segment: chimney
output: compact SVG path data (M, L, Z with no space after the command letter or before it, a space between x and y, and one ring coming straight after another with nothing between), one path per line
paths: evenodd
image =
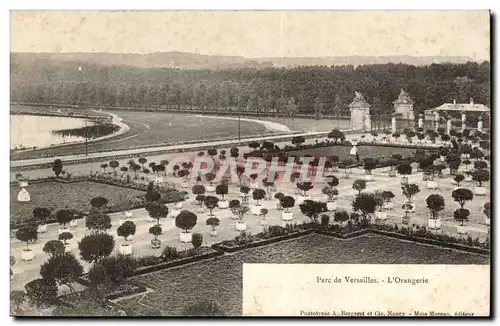
M474 101L472 97L470 99L470 105L474 105Z

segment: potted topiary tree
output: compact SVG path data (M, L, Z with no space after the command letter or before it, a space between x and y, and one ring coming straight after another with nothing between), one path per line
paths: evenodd
M60 209L62 210L57 211L55 215L56 219L60 225L59 232L59 234L66 232L70 232L70 228L66 225L69 224L73 219L73 215L71 211L67 209Z
M295 204L295 200L293 197L289 196L283 196L280 201L281 201L281 206L282 206L284 210L282 213L282 220L285 221L291 221L293 218L293 212L290 211L290 208L293 208Z
M197 196L200 195L204 195L206 191L205 187L203 185L197 184L192 187L192 191L193 195Z
M453 179L456 183L457 185L458 186L453 189L455 190L460 188L460 184L465 178L463 174L458 174L456 175L455 175Z
M310 218L314 223L318 224L318 218L320 214L327 212L327 210L326 203L317 201L309 200L304 200L304 202L299 205L300 209L302 213Z
M360 179L353 181L352 188L357 191L358 191L358 195L365 189L366 189L367 184L366 180Z
M384 198L382 194L382 192L378 191L374 193L374 197L376 201L376 207L375 216L376 220L383 221L387 220L387 212L384 207L384 202L385 204Z
M218 205L219 200L218 197L212 196L206 196L204 200L204 204L207 208L209 211L209 217L214 217L213 212L213 211Z
M250 177L250 188L253 189L258 189L259 187L259 185L257 179L258 175L256 174L252 174L248 177Z
M245 204L248 200L248 195L250 191L250 188L247 186L241 186L240 189L240 195L242 198L242 200Z
M154 237L155 238L151 240L151 245L153 249L159 249L161 246L161 240L158 239L158 236L162 234L162 230L161 226L157 225L156 225L149 227L149 233L153 235Z
M397 167L397 171L401 176L401 185L405 185L408 184L408 175L411 175L412 173L412 168L411 164L405 162L400 164Z
M241 232L246 230L246 224L243 220L243 219L245 215L248 211L248 207L245 205L243 205L236 209L235 210L236 213L238 217L238 220L236 224L236 230Z
M119 249L119 253L122 255L131 255L132 253L132 245L130 244L131 238L135 234L136 230L136 226L134 222L130 221L125 221L123 224L118 227L117 231L117 235L124 238L125 242L125 243L121 244L120 248Z
M222 197L218 202L218 207L221 209L226 209L229 207L229 203L228 200L225 199L225 195L229 194L228 193L228 186L224 184L219 184L221 185L217 185L216 190L216 194Z
M297 197L297 201L299 204L303 202L305 200L309 198L309 194L308 192L314 188L314 186L311 182L307 181L303 181L305 182L300 182L296 184L298 191L299 189L299 194Z
M427 207L430 211L431 213L431 217L428 221L428 228L431 229L440 229L441 225L441 220L440 220L438 215L439 211L443 210L445 206L445 202L444 198L440 195L436 194L432 194L426 199Z
M405 214L402 218L402 224L404 225L408 225L410 221L410 216L407 214L414 212L414 205L411 203L404 203L402 206L403 211L404 209Z
M279 192L275 194L274 197L277 200L276 203L277 210L282 210L281 203L281 198L284 197L284 194L280 192Z
M419 186L416 184L408 184L401 187L403 195L407 198L407 203L411 205L412 207L411 212L413 213L415 210L415 204L413 201L413 196L420 192Z
M40 207L36 207L33 211L33 217L36 222L37 220L38 226L38 232L41 233L46 233L47 231L47 225L46 223L49 216L50 218L51 212L48 208Z
M165 218L170 215L169 214L169 210L167 206L161 203L157 203L156 202L152 203L148 203L145 208L148 213L151 220L156 222L156 225L160 226L160 220Z
M240 208L241 204L239 200L235 199L234 199L229 202L229 209L233 212L232 219L236 220L238 219L237 210L238 209Z
M209 181L209 185L207 185L206 190L208 192L214 192L215 190L215 185L214 187L213 182L216 176L213 172L210 172L205 175L205 178L208 183Z
M393 192L389 191L382 191L381 194L381 196L384 202L383 207L384 209L388 210L393 209L394 205L392 201L392 200L395 196Z
M260 202L260 200L264 199L266 195L266 194L265 190L258 188L253 190L252 195L253 199L257 202L255 204L251 206L250 210L251 214L259 216L262 206Z
M468 189L464 188L460 188L455 190L452 192L452 197L461 207L461 209L463 209L465 204L469 201L472 201L474 195L472 191Z
M33 227L28 225L29 226L23 226L19 228L16 232L16 238L21 241L26 242L26 249L22 249L22 260L25 261L30 261L34 259L34 255L33 251L29 248L29 243L32 242L36 241L38 238L37 229Z
M490 202L488 202L484 204L483 214L484 212L485 216L485 223L486 225L490 225L490 216L491 212L490 207Z
M483 196L487 194L487 188L483 186L483 182L488 182L490 179L490 174L488 170L484 169L477 169L473 171L472 175L472 179L476 182L476 186L475 187L474 192L476 195Z
M267 224L267 215L269 211L267 210L269 209L263 208L262 207L260 214L262 216L261 223L262 226L266 226Z
M461 208L454 211L454 219L457 221L461 222L461 224L457 226L457 233L460 234L465 234L467 233L467 229L465 225L464 224L465 221L467 221L470 214L470 210Z
M216 228L220 225L220 221L218 218L214 217L211 217L206 220L206 224L211 227L210 234L211 237L215 237L217 236L217 232Z
M366 160L364 163L364 167L366 175L365 176L365 180L368 181L372 181L374 180L374 176L372 172L376 167L377 165L375 161L373 160Z
M183 243L188 243L192 241L192 233L190 232L196 224L197 220L197 215L187 210L183 210L178 215L175 220L175 226L183 230L180 233L180 241Z
M337 205L336 200L338 196L338 191L336 188L328 187L330 186L325 186L322 190L323 194L325 194L328 198L327 203L326 203L328 211L334 211L337 209Z

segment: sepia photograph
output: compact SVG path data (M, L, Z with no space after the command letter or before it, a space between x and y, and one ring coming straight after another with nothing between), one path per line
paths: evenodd
M271 11L231 10L10 10L10 315L14 317L201 317L205 316L358 317L491 317L491 85L491 12L487 10L363 10Z

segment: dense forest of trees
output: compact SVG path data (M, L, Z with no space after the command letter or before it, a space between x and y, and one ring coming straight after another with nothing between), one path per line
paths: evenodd
M477 102L490 106L490 62L480 63L470 62L465 64L434 64L427 66L415 66L403 64L391 64L329 67L323 66L312 66L289 69L281 68L212 70L147 69L124 67L84 66L81 72L74 66L46 65L25 72L17 66L13 73L11 66L11 102L86 105L104 107L134 107L200 109L223 111L249 110L269 115L298 113L314 115L319 114L336 116L349 115L348 105L352 101L355 91L362 92L371 105L373 114L391 113L394 101L403 87L415 101L414 108L418 112L452 101L467 103L471 97Z

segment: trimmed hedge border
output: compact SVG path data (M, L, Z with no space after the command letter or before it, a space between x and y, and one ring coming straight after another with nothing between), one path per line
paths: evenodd
M224 255L224 253L219 251L214 251L202 254L166 262L150 266L142 267L135 270L133 276L138 276L162 270L168 269L187 264L200 261L209 259Z
M132 289L121 291L114 292L106 296L106 300L114 300L119 298L136 294L142 293L147 291L146 287L137 283L127 283L134 286L134 288Z
M308 229L284 235L271 238L264 239L260 241L255 241L244 245L232 247L220 244L216 244L212 245L212 249L226 253L232 253L247 249L258 247L275 243L304 236L312 233L316 230L312 229Z
M380 230L372 228L368 228L368 232L374 234L390 237L402 240L405 240L425 244L433 245L449 249L454 249L469 252L476 254L486 255L489 256L490 254L490 250L459 244L442 242L437 240L420 237L415 237L406 235L399 233Z

